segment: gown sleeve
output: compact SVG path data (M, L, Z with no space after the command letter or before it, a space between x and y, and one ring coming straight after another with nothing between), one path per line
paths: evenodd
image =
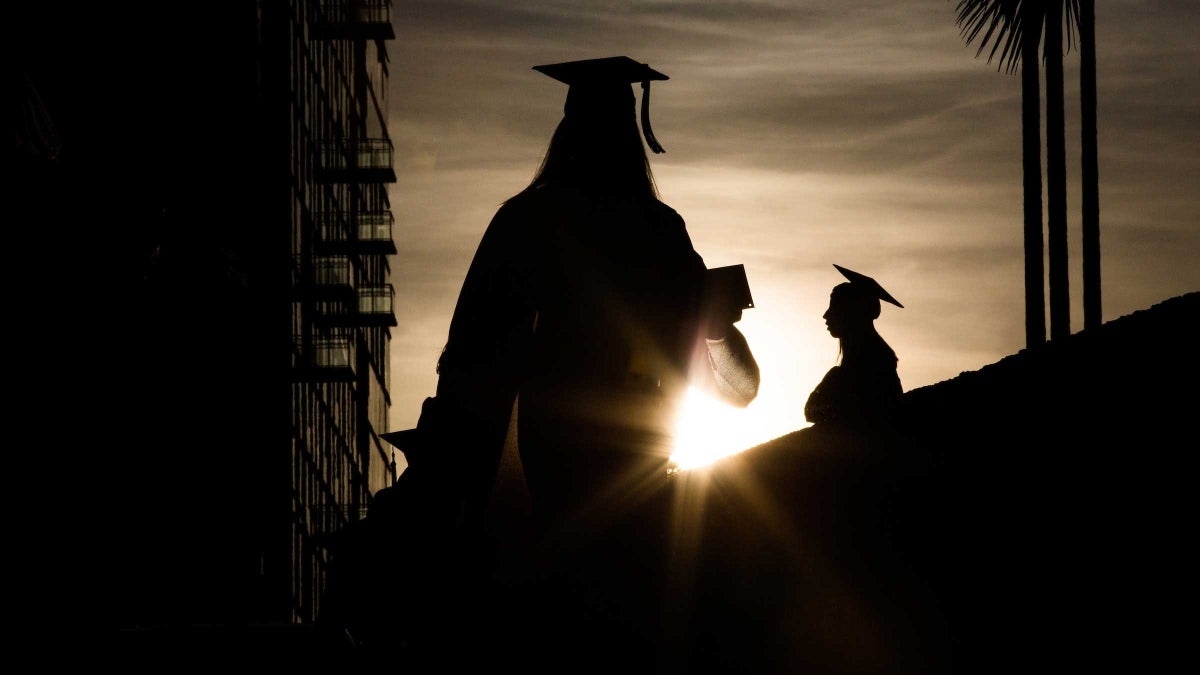
M439 380L437 394L483 420L507 422L530 348L536 314L536 303L532 289L532 241L526 236L528 225L514 208L502 207L487 228L464 280L449 329L448 339L438 362Z
M463 282L450 325L447 341L439 358L437 368L439 377L435 396L426 400L417 426L423 440L419 458L410 458L410 465L426 462L470 482L476 477L483 486L491 478L503 450L505 437L520 379L530 348L536 314L536 303L530 291L531 260L534 256L528 235L529 221L509 202L498 211L485 231Z

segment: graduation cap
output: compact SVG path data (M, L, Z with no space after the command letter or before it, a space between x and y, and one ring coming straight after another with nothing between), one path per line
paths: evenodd
M853 286L868 296L890 303L903 309L903 305L894 298L884 289L880 285L875 279L835 264L833 266L844 276L848 279Z
M617 56L534 66L533 69L568 85L569 89L565 110L568 115L583 101L594 103L596 99L590 95L592 90L601 89L612 90L614 85L640 83L643 91L640 114L642 131L648 145L654 153L666 152L657 141L650 126L649 116L650 82L654 80L668 80L668 76L626 56Z
M421 444L423 434L416 428L379 434L381 438L405 454L407 460L410 451L418 449Z

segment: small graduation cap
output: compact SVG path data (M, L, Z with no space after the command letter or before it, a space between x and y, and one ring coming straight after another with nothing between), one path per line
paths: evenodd
M875 279L835 264L833 266L857 288L868 295L902 308L904 307L884 289L880 285Z
M668 80L668 76L626 56L583 60L534 66L533 69L568 85L574 90L578 86L630 83L640 83L643 91L640 113L642 132L649 147L655 154L666 152L656 139L651 128L649 118L650 84L651 80ZM571 107L571 95L569 90L567 108Z
M421 444L423 434L415 428L379 434L381 438L405 454L407 459L410 451L419 448Z

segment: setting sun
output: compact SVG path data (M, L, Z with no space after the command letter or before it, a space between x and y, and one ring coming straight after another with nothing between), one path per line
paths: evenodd
M752 403L748 408L742 409L731 406L693 389L688 392L677 423L676 445L671 458L672 463L680 470L694 469L781 435L775 427L767 423L765 409Z
M748 311L738 326L753 348L763 376L756 399L747 408L737 408L692 388L688 391L675 425L675 444L671 459L678 470L694 469L808 426L803 416L803 405L808 394L836 356L836 349L819 318L823 310L825 293L794 293L766 281L756 285L756 296L761 297L760 306Z

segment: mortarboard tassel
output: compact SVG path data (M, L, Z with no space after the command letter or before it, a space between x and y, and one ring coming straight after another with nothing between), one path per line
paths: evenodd
M650 126L649 113L650 89L650 81L646 80L641 83L643 92L641 104L641 125L644 136L651 150L657 154L664 153L665 151L656 139Z

